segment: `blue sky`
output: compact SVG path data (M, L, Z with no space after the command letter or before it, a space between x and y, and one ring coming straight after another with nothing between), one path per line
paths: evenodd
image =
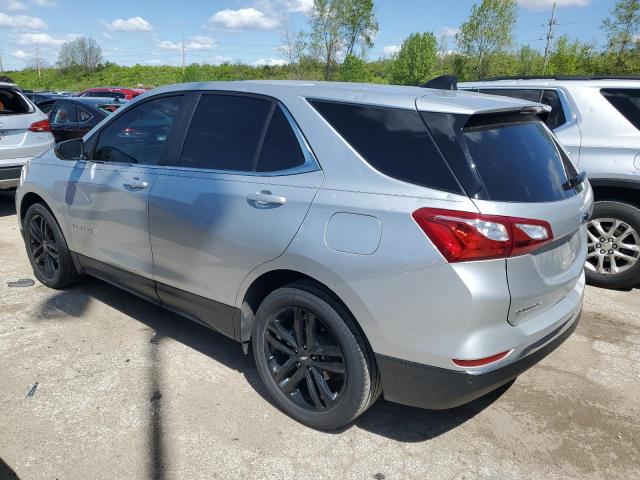
M106 59L122 64L181 64L181 45L184 37L187 63L217 63L225 61L239 61L250 64L284 62L284 57L278 50L280 39L279 28L281 16L288 14L293 24L302 29L307 26L308 11L314 0L239 0L166 2L158 0L71 1L67 0L0 0L0 52L5 70L19 69L33 62L37 54L48 63L55 63L60 44L79 35L94 37L102 47ZM469 13L474 0L376 0L376 10L380 28L374 47L368 54L370 59L386 56L393 52L410 33L428 31L447 37L450 50L455 48L454 33ZM606 40L599 24L613 6L616 0L557 0L558 5L556 34L566 34L600 45ZM552 0L519 0L519 14L515 32L518 43L527 43L540 49L544 48L545 23L550 16Z

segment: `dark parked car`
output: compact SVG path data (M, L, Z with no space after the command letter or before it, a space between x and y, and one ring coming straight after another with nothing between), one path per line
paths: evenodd
M38 108L43 112L49 116L49 120L51 125L51 129L57 143L66 140L82 137L109 114L119 108L123 103L114 102L113 98L81 97L65 98L57 98L43 101L37 104Z
M23 89L23 94L36 105L44 101L53 99L62 98L62 96L56 93L48 92L42 92L24 91Z

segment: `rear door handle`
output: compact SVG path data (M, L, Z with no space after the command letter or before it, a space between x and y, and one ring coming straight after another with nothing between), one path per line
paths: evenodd
M144 189L148 187L148 182L139 180L140 179L135 178L125 183L124 182L124 187L130 190L140 190Z
M261 191L255 194L251 194L247 197L249 201L259 207L274 206L284 205L286 202L286 197L274 195L268 191Z

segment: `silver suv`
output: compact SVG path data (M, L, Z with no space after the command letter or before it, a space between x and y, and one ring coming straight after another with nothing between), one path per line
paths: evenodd
M439 410L468 402L514 379L564 341L575 330L582 308L587 221L592 207L592 191L537 115L543 105L492 96L407 87L291 82L231 82L174 85L148 92L108 117L82 139L67 141L26 165L15 200L27 251L37 279L55 289L74 284L82 273L96 276L205 325L252 348L259 374L276 403L292 417L315 428L335 428L354 420L382 394L390 401Z
M51 133L48 117L37 109L21 92L17 85L13 84L0 82L0 190L16 188L22 166L33 157L51 148L54 144L54 139Z
M628 289L640 284L640 76L634 79L557 77L550 79L507 79L459 84L459 88L545 103L553 109L545 120L581 170L585 170L593 188L596 202L593 217L589 223L589 240L586 270L588 283L603 287Z

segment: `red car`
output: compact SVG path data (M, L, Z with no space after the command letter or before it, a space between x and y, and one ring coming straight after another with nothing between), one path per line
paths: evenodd
M146 92L146 89L136 88L110 87L100 87L98 88L91 88L86 90L78 95L82 97L106 97L124 100L130 100L143 93Z

